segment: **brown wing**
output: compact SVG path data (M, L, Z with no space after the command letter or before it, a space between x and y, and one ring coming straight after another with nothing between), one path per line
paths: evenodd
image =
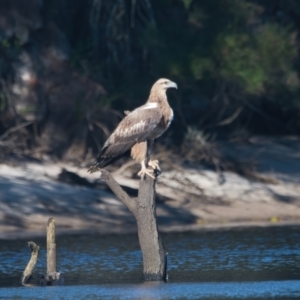
M138 108L133 111L126 116L119 124L115 130L108 139L101 150L98 156L94 165L89 171L95 171L95 168L102 168L110 164L112 160L116 160L114 158L121 156L135 144L142 141L146 140L153 131L157 126L161 120L162 114L161 110L153 105L146 104Z

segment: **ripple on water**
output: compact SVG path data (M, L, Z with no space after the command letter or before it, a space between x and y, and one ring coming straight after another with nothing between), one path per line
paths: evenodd
M170 283L199 283L205 289L205 282L225 283L252 282L281 282L300 279L300 227L274 227L270 228L242 229L180 233L164 234L163 240L168 252L168 266ZM66 285L131 284L143 282L142 269L142 258L136 234L129 235L111 235L61 236L57 238L58 258L58 268L65 276ZM30 255L25 241L1 240L0 245L0 287L19 286L21 275ZM35 242L41 246L40 254L33 281L37 282L40 275L45 273L46 265L45 239L33 238Z

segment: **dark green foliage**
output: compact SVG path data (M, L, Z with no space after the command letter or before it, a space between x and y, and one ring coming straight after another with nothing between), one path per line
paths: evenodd
M63 29L68 36L73 50L71 61L72 66L104 84L112 95L107 103L120 109L131 108L143 102L147 96L146 92L153 81L162 76L169 77L179 83L180 98L186 102L183 106L185 114L190 115L188 110L197 108L195 101L201 102L203 98L211 99L218 95L217 105L224 106L224 96L235 107L249 101L258 104L257 110L261 110L261 103L266 100L285 109L295 108L299 106L299 90L297 34L299 25L295 14L300 14L300 4L296 1L275 1L271 4L267 1L225 0L208 1L204 0L173 0L101 1L72 1L72 8L67 1L55 1L47 0L47 12ZM189 122L197 124L197 120L189 118ZM243 100L236 104L236 97ZM62 13L68 9L68 16ZM260 112L269 115L268 111ZM253 118L256 113L252 110Z
M67 98L63 93L49 98L59 108L65 103L67 114L78 127L88 119L88 123L97 120L110 131L119 119L112 111L121 113L143 104L154 81L161 77L166 77L178 83L179 91L170 95L170 102L175 111L175 120L165 139L180 144L189 125L202 131L222 135L247 133L274 134L300 134L300 86L299 73L300 63L298 51L300 22L300 1L292 0L163 0L114 0L110 1L96 0L44 0L41 7L33 1L25 14L20 0L14 2L20 17L14 35L9 25L0 29L0 77L5 80L0 82L0 112L8 107L9 91L16 80L14 73L21 59L21 54L27 51L32 61L32 72L38 75L29 90L38 97L33 102L35 109L42 111L40 119L55 113L49 109L48 98L43 97L45 82L52 82L55 92L65 86L66 92L71 90L67 106L65 102ZM58 57L57 65L43 57L50 47L60 50L65 58ZM63 83L57 90L57 83L52 80L60 74L66 83L74 82L74 86L67 87ZM6 15L14 4L3 2ZM104 87L105 93L99 92L101 99L93 91ZM86 79L94 84L92 90L87 83ZM68 77L71 72L76 75L72 80ZM35 99L30 94L27 99ZM48 40L44 38L50 32ZM79 78L80 86L75 82ZM71 128L65 124L63 128Z

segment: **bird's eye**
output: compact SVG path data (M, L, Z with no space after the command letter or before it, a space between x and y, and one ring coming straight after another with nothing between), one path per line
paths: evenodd
M164 84L168 84L168 81L165 81Z

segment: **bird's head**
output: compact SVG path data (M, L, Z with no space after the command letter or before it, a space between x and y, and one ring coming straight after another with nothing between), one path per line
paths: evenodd
M176 88L177 90L177 85L176 83L169 80L169 79L162 78L157 81L154 84L151 89L150 94L148 101L149 102L157 102L160 98L160 100L167 101L166 93L167 89L172 88Z
M165 91L170 88L176 88L176 89L178 88L176 83L169 80L169 79L162 78L158 80L154 83L154 84L152 88L152 89L156 89Z

